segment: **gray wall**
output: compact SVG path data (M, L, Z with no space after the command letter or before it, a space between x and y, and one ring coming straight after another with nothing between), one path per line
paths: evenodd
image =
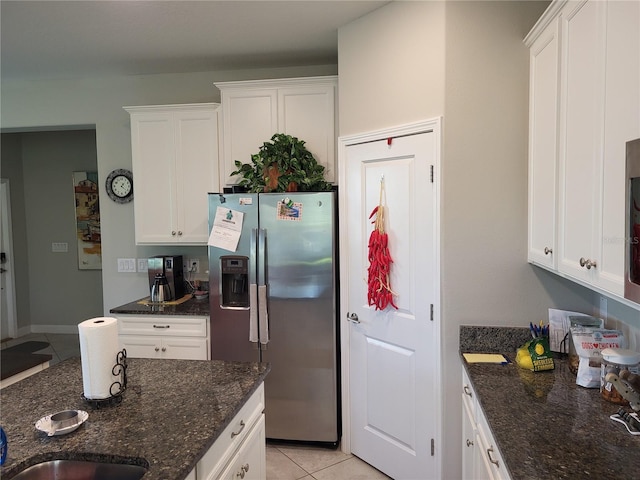
M12 215L15 253L17 310L19 333L27 331L61 333L68 331L67 325L75 326L85 319L102 315L102 272L98 270L78 270L78 263L72 171L97 171L95 130L2 133L2 176L10 179L12 199ZM68 253L52 253L51 242L67 242Z

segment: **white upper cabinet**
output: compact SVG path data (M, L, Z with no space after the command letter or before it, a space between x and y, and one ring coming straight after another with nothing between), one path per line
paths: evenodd
M553 2L525 41L531 51L529 185L529 261L551 269L562 275L602 292L622 297L623 289L625 234L625 143L640 136L640 2L586 1ZM559 56L559 63L554 62L553 55ZM553 252L545 255L546 246Z
M528 257L529 261L545 267L556 268L556 237L557 219L556 212L557 190L557 151L559 55L558 19L549 24L530 47L530 84L529 167L529 202Z
M133 107L125 107L131 119L132 160L134 180L135 244L163 244L206 245L208 238L208 208L207 193L219 190L218 136L219 104L192 104Z
M235 169L235 159L244 163L249 163L252 154L256 154L264 142L269 141L274 133L283 133L294 136L306 142L306 146L320 164L325 167L325 181L336 183L336 142L337 130L336 126L337 76L215 83L220 90L223 114L223 157L221 173L222 178L221 187L235 185L239 179L230 175Z

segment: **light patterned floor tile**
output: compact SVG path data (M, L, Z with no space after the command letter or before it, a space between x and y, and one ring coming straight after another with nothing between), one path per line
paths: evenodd
M314 480L389 480L389 477L356 457L351 458L334 465L313 473Z
M315 472L350 458L352 456L343 453L340 449L330 449L316 448L304 446L278 446L279 450L307 472L313 474Z
M266 453L267 480L295 480L305 478L309 478L307 473L301 467L297 465L289 458L277 449L278 448L267 446Z

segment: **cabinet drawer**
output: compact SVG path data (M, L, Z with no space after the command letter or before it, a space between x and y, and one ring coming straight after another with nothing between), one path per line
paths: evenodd
M185 336L207 337L207 331L208 317L179 316L161 316L150 315L146 316L118 316L118 329L120 334L135 335Z
M262 416L264 408L264 384L261 384L218 438L212 446L197 464L196 468L197 472L197 478L200 480L209 480L217 478L225 467L233 458L237 450L245 439L250 431L252 431L254 425Z

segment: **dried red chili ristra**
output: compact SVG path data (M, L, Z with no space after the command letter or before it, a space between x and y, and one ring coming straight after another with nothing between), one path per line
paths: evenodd
M396 309L398 308L393 301L393 292L390 286L390 268L393 261L390 255L388 247L388 236L384 229L384 209L381 205L377 205L370 214L369 219L375 216L373 222L374 228L370 235L368 245L369 250L368 257L370 265L368 271L368 304L375 307L376 310L384 310L390 305Z

